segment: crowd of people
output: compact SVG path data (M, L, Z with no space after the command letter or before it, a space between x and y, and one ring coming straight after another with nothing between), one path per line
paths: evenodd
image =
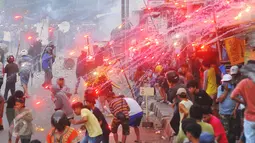
M162 99L157 101L166 104L173 108L173 116L170 122L173 132L172 136L176 136L174 142L179 143L211 143L215 142L224 143L233 143L237 140L243 143L252 143L255 139L255 130L253 126L255 121L254 100L252 93L255 83L254 68L255 62L251 60L245 66L232 66L229 70L223 65L219 67L215 63L210 60L205 60L201 63L195 59L192 64L181 64L179 68L171 67L170 62L150 66L145 64L138 67L133 79L135 83L134 86L136 97L139 97L139 88L147 83L156 90L155 94L159 94ZM51 118L52 129L49 132L46 138L46 143L55 143L59 142L68 143L76 142L85 143L108 143L110 133L112 133L116 143L119 143L118 131L118 127L122 125L122 137L121 142L125 143L130 132L130 127L133 127L137 138L134 142L141 142L139 127L143 117L143 112L138 102L134 99L126 97L122 95L115 95L112 82L105 76L100 79L101 83L88 86L84 93L84 101L69 102L72 95L70 89L65 84L65 78L58 78L56 83L52 83L53 76L52 71L52 67L55 60L54 49L54 45L49 44L44 50L41 56L41 66L37 66L39 72L41 67L45 74L45 80L42 86L51 91L51 98L54 105L54 112ZM32 51L21 50L17 62L13 55L7 57L7 63L5 67L2 60L0 64L3 68L0 68L0 89L2 85L6 74L6 83L4 96L0 96L0 130L4 130L2 117L3 119L4 104L7 103L6 110L6 116L10 127L9 138L10 143L15 136L17 143L20 139L21 143L41 142L37 140L31 140L33 133L33 120L32 111L26 108L26 99L29 98L28 87L29 78L33 76L35 69L34 65L38 63L38 52L31 56ZM75 87L74 94L78 94L78 86L82 77L87 83L89 71L87 61L87 53L83 51L77 60L76 71L77 83ZM105 100L108 102L109 110L114 117L110 127L104 115ZM78 130L72 127L72 125L81 125L80 130L86 130L81 140L78 136ZM18 73L23 91L15 89ZM102 104L103 108L95 107L98 101ZM80 115L80 120L75 118ZM11 90L11 96L7 95Z
M4 68L0 68L0 89L4 81L6 80L6 83L4 96L0 96L0 130L4 130L3 120L5 103L7 104L5 111L9 126L9 143L11 143L13 138L16 138L15 142L29 143L30 142L36 143L41 141L35 140L31 141L34 132L33 119L33 115L31 110L26 108L26 102L29 97L28 83L30 79L32 84L34 73L43 70L45 74L45 79L42 85L44 88L51 91L51 98L54 104L54 109L55 111L51 118L52 128L46 138L46 143L55 143L59 142L68 143L75 143L79 142L84 143L108 143L110 133L113 133L115 142L119 143L118 134L118 128L121 124L123 129L122 143L125 143L128 135L130 126L134 128L137 138L134 142L141 142L139 128L143 115L142 109L134 99L115 95L112 88L112 83L106 79L106 77L98 79L100 84L95 86L97 86L97 90L90 85L86 90L84 96L84 102L71 102L71 98L72 94L69 89L65 84L65 78L58 78L56 83L52 83L53 75L52 70L56 55L54 54L55 46L51 43L42 50L41 41L36 41L28 50L24 49L17 53L17 58L10 54L7 58L7 63L4 67L4 61L0 61L0 65ZM87 61L87 54L85 51L81 51L81 55L77 59L76 71L77 81L74 94L78 94L78 87L80 82L80 78L84 78L84 82L88 80L87 76L89 71ZM109 111L114 116L111 126L109 126L106 119L104 116L105 105L103 104L107 101L109 105ZM86 130L84 137L81 141L78 137L78 130L70 126L78 125L81 124L81 130ZM19 80L24 90L16 90L16 84ZM96 105L97 99L102 103L101 110ZM80 120L74 119L75 115L82 116ZM97 66L101 65L103 63L97 63ZM9 90L12 93L9 95ZM4 78L6 73L6 78ZM100 90L98 94L98 89Z
M118 127L122 125L122 131L123 135L121 141L122 143L126 143L126 139L129 134L130 127L133 127L137 137L136 142L141 142L139 128L143 115L142 109L134 99L115 95L112 88L112 82L108 80L104 80L101 84L96 87L101 90L98 92L94 87L88 87L84 93L84 101L71 102L71 98L72 94L69 89L65 84L65 78L58 78L56 83L52 83L52 65L54 61L54 56L51 48L47 47L42 56L42 68L45 73L45 81L42 86L47 85L49 90L51 91L51 98L54 105L54 112L51 118L51 122L52 128L45 139L47 143L56 143L60 142L65 143L78 143L76 142L85 143L108 143L110 139L109 137L110 133L113 133L115 143L119 143L118 134ZM3 73L7 73L6 86L6 92L4 96L0 96L1 122L0 129L3 130L3 122L2 122L4 107L4 103L7 103L6 110L6 115L9 125L9 143L11 143L13 138L15 138L15 142L28 143L32 142L35 143L41 141L35 140L31 141L34 132L33 121L33 115L31 110L26 108L26 101L28 97L28 83L30 75L33 74L33 66L34 62L26 50L22 50L18 62L16 63L13 56L9 56L7 60L8 62ZM111 126L109 126L105 117L101 110L95 106L99 97L102 98L108 102L110 111L113 116L113 120ZM86 131L82 139L78 138L79 133L77 129L70 127L73 125L81 125L80 131L81 129ZM17 81L17 73L20 77L20 81L24 90L15 90L15 85ZM78 82L79 84L79 78L85 74L81 73L77 73ZM81 66L78 62L77 68L79 71ZM81 117L79 120L75 119L75 115ZM8 91L11 90L11 96L8 96ZM76 88L74 92L78 92Z
M161 97L158 101L167 104L173 108L173 116L170 122L173 132L173 136L176 136L174 142L179 143L198 143L196 142L211 143L217 142L222 143L233 143L237 141L244 143L251 143L255 141L254 136L255 127L253 127L254 123L254 109L253 109L255 102L252 93L253 88L255 85L254 66L254 61L250 61L244 66L236 65L228 69L223 65L219 66L210 60L206 60L196 63L194 59L193 63L180 65L179 69L168 64L158 64L155 66L147 66L143 65L138 67L135 73L134 80L137 86L135 90L138 90L141 83L143 84L146 79L149 84L156 89ZM137 97L139 92L135 92Z

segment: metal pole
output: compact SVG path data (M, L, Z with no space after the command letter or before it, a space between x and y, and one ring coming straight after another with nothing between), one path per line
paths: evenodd
M131 94L133 98L134 100L135 98L135 96L130 83L128 79L124 70L123 69L123 73L129 88L131 92ZM123 67L122 64L121 60L119 59L118 59L120 66Z
M219 58L220 61L222 61L222 56L220 44L218 37L218 29L216 19L216 15L215 8L213 14L215 28L216 38L216 46L218 50Z
M126 11L126 15L125 13L126 16L124 17L128 18L129 16L129 0L126 0L126 7L125 5Z
M134 100L135 98L132 88L128 79L125 72L123 70L124 76L125 78L131 92L131 94L133 98Z

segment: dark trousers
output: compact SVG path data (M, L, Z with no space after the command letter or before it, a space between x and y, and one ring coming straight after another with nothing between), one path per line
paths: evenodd
M44 70L45 74L45 79L44 84L51 84L52 82L53 75L52 74L52 70L50 69L46 69Z
M26 135L28 136L20 136L21 143L30 143L31 139L31 135Z
M103 138L102 143L109 143L109 134L103 134L102 140Z
M178 104L177 104L174 109L174 113L172 118L170 122L170 124L175 133L176 136L179 132L180 120L180 116L179 111Z
M3 80L1 78L0 81L0 91L3 83Z
M4 94L4 98L7 102L9 90L11 90L11 92L12 96L15 92L15 82L6 82L5 93Z
M15 117L15 112L14 108L6 108L6 115L8 122L9 126L11 126L11 124L12 124ZM9 140L11 140L12 136L12 135L9 131Z

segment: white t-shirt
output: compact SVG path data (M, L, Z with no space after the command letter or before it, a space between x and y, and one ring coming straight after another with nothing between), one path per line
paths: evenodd
M132 116L141 112L143 112L141 107L140 106L137 102L137 101L131 98L126 98L128 97L124 98L128 105L130 109L129 116Z

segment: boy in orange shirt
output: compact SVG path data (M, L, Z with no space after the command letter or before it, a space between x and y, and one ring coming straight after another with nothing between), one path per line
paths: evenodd
M65 143L75 143L79 142L78 139L78 133L74 128L67 126L66 125L68 121L67 117L63 111L59 110L52 115L51 119L51 123L53 127L48 134L46 139L46 143L60 143L58 142Z

